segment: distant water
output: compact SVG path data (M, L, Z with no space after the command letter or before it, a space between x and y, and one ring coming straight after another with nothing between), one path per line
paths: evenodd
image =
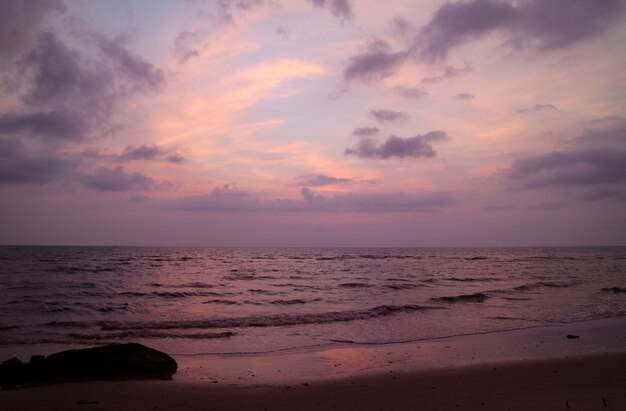
M626 315L626 247L592 248L453 248L301 249L77 247L0 247L0 361L20 348L31 347L32 353L53 345L74 346L136 341L176 354L265 352L335 343L387 343L520 328Z

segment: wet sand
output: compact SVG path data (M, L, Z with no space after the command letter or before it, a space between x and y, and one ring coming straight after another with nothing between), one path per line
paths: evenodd
M274 354L176 357L180 370L171 381L114 381L61 384L0 392L0 410L11 410L315 410L458 410L583 410L626 409L626 317L558 326L377 346L348 345L319 349L304 349ZM568 334L581 337L573 339L567 338Z

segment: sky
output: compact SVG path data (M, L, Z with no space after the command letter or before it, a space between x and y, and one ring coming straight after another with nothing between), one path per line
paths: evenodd
M626 245L626 0L384 0L0 0L0 244L216 246L541 246Z

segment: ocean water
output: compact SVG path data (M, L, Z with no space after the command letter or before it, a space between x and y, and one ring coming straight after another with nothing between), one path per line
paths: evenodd
M626 315L626 247L586 248L338 248L334 249L274 248L17 247L4 245L0 252L0 361L17 351L44 352L56 346L87 346L118 342L140 342L172 354L231 353L259 353L343 343L380 344L522 328Z

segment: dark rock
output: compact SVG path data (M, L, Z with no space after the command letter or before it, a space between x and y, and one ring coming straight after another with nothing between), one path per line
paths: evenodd
M33 356L27 366L17 359L13 359L7 361L0 366L0 381L8 381L2 384L3 388L18 385L28 385L43 384L67 381L108 379L147 378L168 378L177 371L177 363L173 358L164 353L136 343L110 345L84 349L67 350L47 356ZM21 369L15 361L5 366L11 360L17 360L21 365Z
M566 337L566 338L571 339L577 339L581 337L577 335L568 334Z
M0 364L0 385L3 389L7 389L12 388L23 383L25 377L26 371L26 365L21 361L17 358L14 357L7 360Z

